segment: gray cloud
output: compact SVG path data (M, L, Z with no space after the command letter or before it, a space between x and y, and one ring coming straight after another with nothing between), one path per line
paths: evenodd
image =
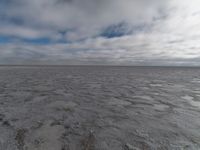
M160 2L157 0L144 0L140 1L124 0L123 1L119 0L70 0L33 0L35 1L20 0L16 1L5 2L4 8L1 12L2 16L6 16L6 19L11 20L15 19L22 23L21 24L20 27L13 22L18 30L21 27L26 28L25 33L29 28L30 36L37 34L38 29L41 30L46 30L52 33L62 31L67 31L69 30L74 32L66 32L66 37L70 39L71 38L74 40L78 39L81 34L81 38L86 38L100 34L101 30L106 27L111 25L120 23L121 22L125 22L133 26L137 25L146 24L150 24L153 18L159 17L158 11L164 6L165 2ZM6 26L2 25L0 32L4 34L4 30L7 30ZM13 33L13 35L21 36L19 31L19 33ZM46 33L40 33L44 36L46 36ZM50 35L54 37L54 34ZM15 29L13 26L13 30Z
M28 61L31 63L41 62L42 63L57 63L63 64L68 63L76 64L80 63L115 64L167 64L181 65L189 64L196 65L200 64L199 57L200 59L200 8L198 7L200 3L198 0L166 0L162 1L156 0L69 0L36 0L32 1L22 0L11 0L7 1L3 0L0 4L0 35L8 36L16 38L14 42L0 44L0 63L14 63L12 62L23 63ZM20 41L21 38L26 39L49 38L51 43L43 45L37 45Z

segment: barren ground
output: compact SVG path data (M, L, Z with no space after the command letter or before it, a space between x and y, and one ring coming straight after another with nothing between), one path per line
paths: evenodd
M26 67L20 66L10 67L2 66L0 69L0 150L200 150L200 69L196 68L170 68L148 67L46 67Z

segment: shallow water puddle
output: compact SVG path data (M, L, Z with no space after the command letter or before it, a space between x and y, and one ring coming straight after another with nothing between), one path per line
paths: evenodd
M200 101L190 101L190 103L192 106L200 108Z
M164 104L154 104L154 109L160 111L164 111L169 108L169 106Z
M188 101L190 101L194 99L194 97L187 95L183 96L182 99L184 99Z
M182 99L187 100L189 103L191 105L195 107L196 107L200 108L200 101L196 101L195 102L194 97L187 95L186 95L182 97Z
M150 84L151 87L162 87L164 85L160 84Z
M191 82L194 83L200 83L200 79L198 78L194 78L194 80L193 78Z
M200 89L197 89L193 91L193 93L198 94L200 94Z

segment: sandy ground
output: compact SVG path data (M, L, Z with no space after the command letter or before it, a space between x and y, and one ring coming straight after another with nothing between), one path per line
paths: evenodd
M0 150L200 150L200 69L190 68L148 68L114 67L0 67Z

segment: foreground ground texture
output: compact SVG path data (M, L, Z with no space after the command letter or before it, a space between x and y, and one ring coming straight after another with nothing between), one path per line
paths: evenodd
M0 150L200 150L200 69L196 68L186 68L132 67L43 67L5 67L0 67Z

